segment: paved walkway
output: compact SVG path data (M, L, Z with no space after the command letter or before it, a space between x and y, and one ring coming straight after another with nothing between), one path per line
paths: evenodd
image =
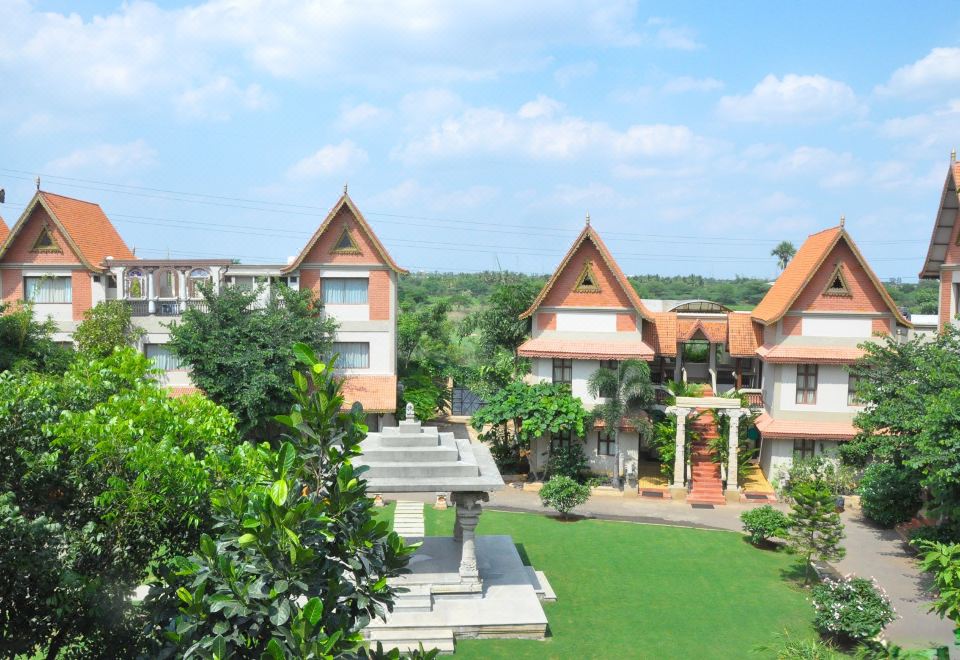
M930 599L926 592L929 582L894 531L875 529L856 512L847 511L842 516L847 536L844 544L848 555L835 565L840 572L875 578L891 599L899 618L886 628L886 637L907 647L948 644L954 651L952 624L927 611ZM653 501L639 498L608 496L594 496L584 505L576 509L575 513L602 518L652 524L662 524L736 531L742 531L740 514L756 505L730 504L710 509L694 509L688 504L671 500ZM484 508L516 511L545 512L536 493L509 487L502 491L491 493L490 501ZM433 503L436 496L429 494L402 494L404 499ZM787 511L789 507L778 503L777 508ZM397 499L387 493L385 499Z

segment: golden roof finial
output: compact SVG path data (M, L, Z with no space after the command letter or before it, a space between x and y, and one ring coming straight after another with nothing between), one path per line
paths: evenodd
M842 214L840 217L840 227L844 227L845 223L845 215Z

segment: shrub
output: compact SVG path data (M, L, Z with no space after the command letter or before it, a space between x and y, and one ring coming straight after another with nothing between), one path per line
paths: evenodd
M838 580L827 579L812 589L812 596L815 609L814 625L821 633L835 636L846 641L859 642L874 638L896 617L889 600L873 582L863 578L849 577Z
M935 525L925 525L914 529L909 533L910 543L917 545L925 541L944 543L960 543L960 528L957 524L948 521Z
M863 475L859 489L863 513L868 517L882 526L889 527L908 521L914 517L922 505L921 488L918 475L907 467L886 463L874 463L867 468Z
M765 657L770 657L779 660L837 660L843 657L830 642L816 638L794 637L786 630L782 633L777 634L777 640L776 644L756 646L754 650Z
M768 504L746 511L741 514L744 530L749 534L750 542L757 546L772 537L784 537L789 527L789 519L785 514Z
M543 505L551 507L558 511L564 518L568 518L568 513L574 508L583 504L589 499L590 491L588 486L580 484L566 476L557 476L550 479L541 489L539 494Z
M558 476L568 477L579 482L584 472L588 470L587 460L582 445L579 441L574 441L568 446L561 447L551 452L548 464L548 469L552 479Z

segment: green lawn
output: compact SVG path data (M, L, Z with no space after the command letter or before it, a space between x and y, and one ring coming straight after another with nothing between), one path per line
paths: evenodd
M811 606L793 580L795 564L791 557L753 548L735 533L591 520L563 522L540 515L485 511L480 520L478 534L510 534L534 567L545 572L559 599L545 605L551 636L545 641L517 640L464 640L457 643L456 658L563 658L717 658L770 657L770 653L753 654L754 646L774 643L776 634L787 629L799 637L813 636ZM454 510L438 511L426 506L426 534L451 535Z

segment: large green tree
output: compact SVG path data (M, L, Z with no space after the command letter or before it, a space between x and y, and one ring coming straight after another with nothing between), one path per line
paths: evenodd
M789 516L788 549L802 558L804 564L805 584L809 583L811 572L811 561L815 559L825 561L841 559L845 554L845 550L840 544L844 536L843 525L836 510L835 497L828 484L817 479L796 484L790 493L794 501Z
M106 357L117 347L130 346L137 342L146 332L133 324L130 305L120 299L101 302L84 312L84 318L75 331L73 337L78 350L94 357Z
M929 490L932 506L952 521L960 520L960 332L948 327L931 341L914 340L900 343L892 339L864 344L866 355L849 369L857 381L857 397L866 404L855 420L861 432L843 452L845 460L860 463L869 460L881 461L917 473L921 485Z
M188 309L177 323L172 325L170 346L190 367L192 380L209 398L230 410L238 418L241 431L249 435L264 436L273 417L285 411L291 402L288 382L295 360L291 347L296 342L306 343L322 354L330 354L336 325L333 319L323 315L321 305L311 290L295 291L282 286L262 304L259 291L246 291L236 287L226 287L215 292L211 286L201 286L205 306Z
M36 370L61 374L67 367L73 355L73 351L54 342L52 336L58 329L56 323L50 318L37 320L32 303L0 303L0 372L12 369L27 370Z
M790 261L796 253L796 249L792 242L784 240L779 243L770 253L773 256L777 258L777 262L779 270L784 270Z
M515 354L517 347L529 336L531 329L531 318L521 319L520 315L530 307L537 295L539 288L536 283L526 278L505 276L503 280L493 288L482 309L470 315L464 321L463 332L475 333L478 339L481 360L487 361L502 350Z

